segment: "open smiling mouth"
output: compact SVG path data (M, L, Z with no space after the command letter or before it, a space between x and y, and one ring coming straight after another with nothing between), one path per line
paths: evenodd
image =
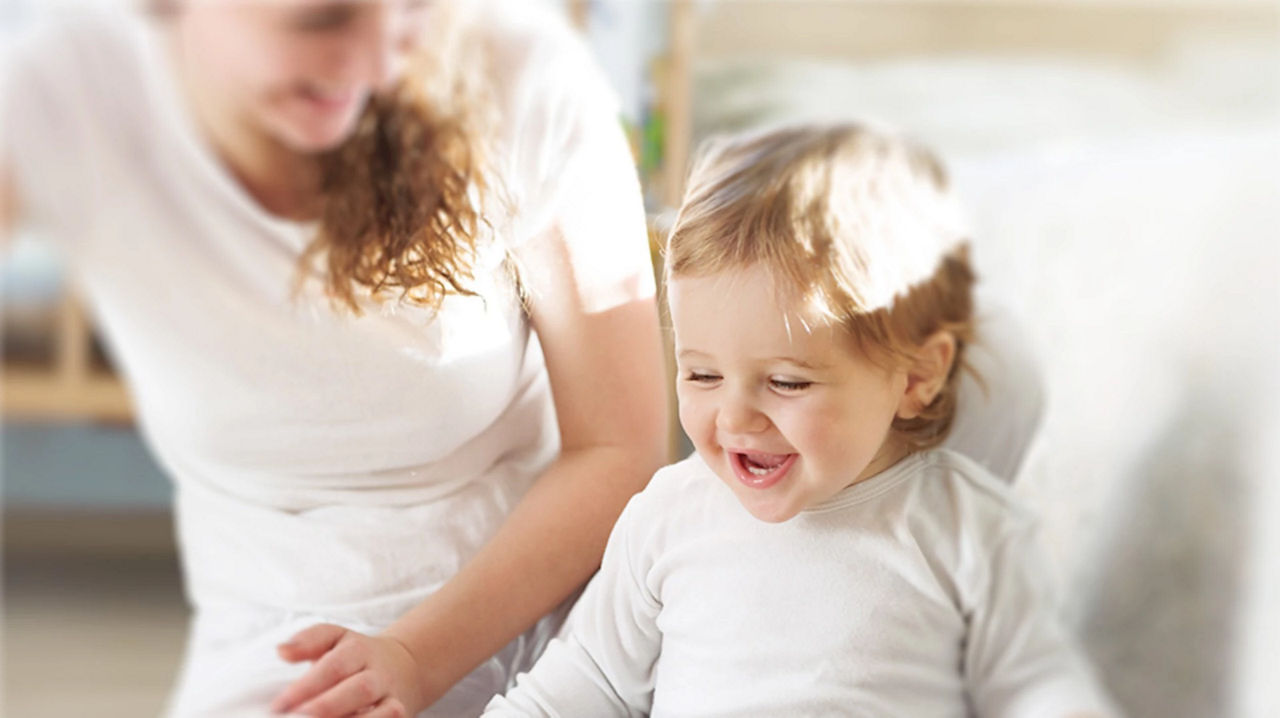
M764 489L774 485L785 476L798 457L798 454L779 454L730 452L730 462L739 481L751 488Z

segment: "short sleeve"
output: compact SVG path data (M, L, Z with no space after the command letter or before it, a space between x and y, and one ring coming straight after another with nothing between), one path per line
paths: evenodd
M642 198L634 161L621 124L617 98L584 42L559 19L534 18L511 40L517 47L500 50L495 73L516 70L502 90L506 117L497 159L515 210L511 242L516 245L554 233L565 244L562 253L571 262L577 291L590 311L600 311L635 299L652 297L654 286Z
M993 718L1028 718L1082 714L1104 716L1119 715L1094 675L1084 655L1062 621L1052 599L1042 557L1036 547L1034 522L1021 517L1018 526L1004 535L991 550L987 570L978 572L981 578L974 595L965 650L965 676L977 715Z
M42 227L56 227L55 237L75 236L83 220L93 214L96 201L93 142L95 114L84 92L86 77L84 40L90 18L56 17L27 28L5 48L0 63L0 154L12 179L24 219Z

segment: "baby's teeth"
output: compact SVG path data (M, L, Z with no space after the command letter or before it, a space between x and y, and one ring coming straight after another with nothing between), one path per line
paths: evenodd
M760 468L752 466L747 466L748 471L753 475L762 476L769 474L773 470L766 468Z

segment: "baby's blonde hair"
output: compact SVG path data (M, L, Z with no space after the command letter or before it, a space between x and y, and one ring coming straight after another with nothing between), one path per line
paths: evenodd
M959 368L963 365L963 348L973 338L972 274L964 229L942 165L929 151L897 136L857 124L794 126L708 141L695 162L683 202L667 244L665 267L667 277L698 276L760 264L770 269L785 295L782 306L803 307L808 315L845 329L860 350L875 360L896 365L908 361L930 335L947 330L956 338L957 352L942 390L916 418L895 420L893 430L915 450L933 446L945 439L955 412Z

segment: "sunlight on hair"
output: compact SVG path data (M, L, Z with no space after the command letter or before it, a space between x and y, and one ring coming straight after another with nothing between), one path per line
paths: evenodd
M895 299L933 276L946 256L967 240L968 232L959 203L949 190L943 168L927 151L892 133L857 124L793 125L709 141L694 166L682 208L673 228L667 270L674 274L706 272L763 261L781 273L798 290L823 294L817 308L832 319L889 308Z

